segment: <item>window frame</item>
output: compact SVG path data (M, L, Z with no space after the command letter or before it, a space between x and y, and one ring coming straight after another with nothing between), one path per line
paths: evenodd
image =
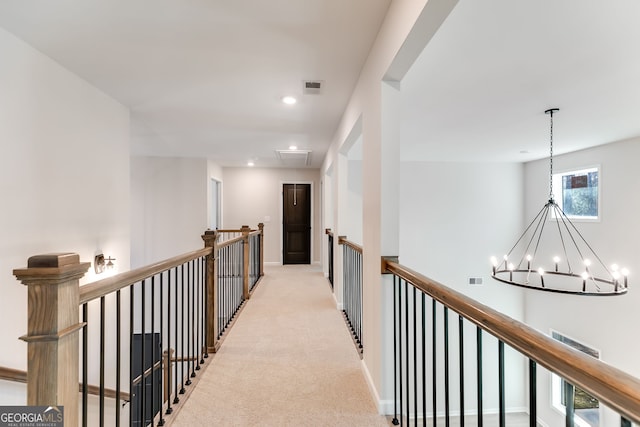
M562 404L563 383L565 380L559 376L553 373L550 373L551 376L550 381L551 390L550 397L551 401L550 403L552 408L564 416L566 413L566 406ZM558 335L587 348L593 352L597 353L597 360L602 360L602 352L598 349L590 345L580 341L568 335L551 328L549 336L555 340L580 351L580 349L558 339L553 335ZM590 423L579 416L580 415L574 412L574 422L577 427L592 427ZM599 401L598 402L599 425L602 420L602 407ZM586 354L592 357L596 358L594 355L584 352Z
M553 173L552 177L553 185L553 197L556 203L563 211L568 218L573 222L600 222L602 214L601 206L602 194L602 170L601 165L600 164L568 169ZM562 185L563 177L569 175L575 175L583 172L587 173L596 171L598 175L597 198L597 216L580 216L568 214L564 209L563 187ZM558 219L554 210L551 217L553 219Z

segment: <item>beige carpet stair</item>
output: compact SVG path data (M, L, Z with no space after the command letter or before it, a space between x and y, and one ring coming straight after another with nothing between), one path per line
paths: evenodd
M177 427L216 426L389 426L385 417L378 415L363 375L359 358L340 312L336 308L328 283L319 269L308 266L284 266L280 267L267 267L265 276L224 341L219 352L209 360L209 364L192 393L171 424Z

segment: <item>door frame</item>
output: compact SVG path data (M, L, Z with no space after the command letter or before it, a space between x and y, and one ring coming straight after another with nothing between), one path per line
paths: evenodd
M315 230L314 223L315 219L314 202L314 196L315 194L313 181L293 180L281 180L279 186L280 190L279 205L280 232L279 233L280 237L279 240L280 244L279 257L279 261L280 265L284 265L284 256L283 252L284 248L283 240L284 222L284 214L283 210L284 196L284 184L310 184L310 207L311 211L310 216L310 259L310 265L314 264L314 234Z

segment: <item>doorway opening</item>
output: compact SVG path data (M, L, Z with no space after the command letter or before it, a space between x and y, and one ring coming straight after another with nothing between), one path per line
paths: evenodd
M282 209L283 215L283 264L311 264L311 184L303 184L293 183L291 184L283 184L283 205Z

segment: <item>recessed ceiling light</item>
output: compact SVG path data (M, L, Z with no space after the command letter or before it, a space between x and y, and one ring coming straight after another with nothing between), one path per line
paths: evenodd
M254 162L252 161L248 161L247 166L252 167L254 166Z
M297 150L297 146L293 145L290 145L289 148L289 150Z
M292 96L286 96L282 98L282 102L288 105L292 105L296 103L298 101Z

